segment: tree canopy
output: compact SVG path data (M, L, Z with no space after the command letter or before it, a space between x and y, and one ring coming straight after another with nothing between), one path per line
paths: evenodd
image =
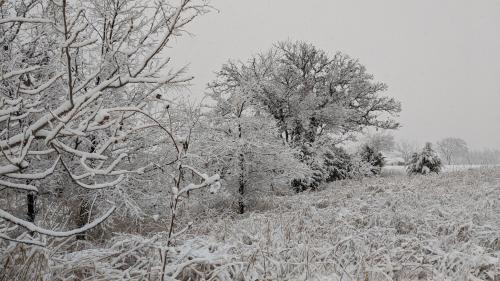
M400 125L393 119L401 110L400 103L393 98L381 95L387 88L386 84L374 81L374 78L359 61L341 53L336 53L332 58L324 51L310 44L303 42L279 42L266 52L255 55L246 62L228 61L217 73L217 79L208 85L212 92L230 99L243 99L249 102L259 110L263 110L276 119L282 134L288 142L300 143L313 142L320 136L330 133L344 138L367 127L373 127L387 129L395 129Z

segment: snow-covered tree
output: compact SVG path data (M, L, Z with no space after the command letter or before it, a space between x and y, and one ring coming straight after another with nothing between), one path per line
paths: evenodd
M352 156L347 153L344 149L335 147L331 147L333 148L329 150L324 153L324 165L326 172L326 181L328 182L350 178L352 170Z
M438 155L432 148L431 143L427 143L423 149L420 153L414 153L411 158L407 166L407 171L409 175L416 174L428 174L432 172L438 173L441 171L442 165L441 161Z
M175 4L168 2L147 2L131 0L81 1L59 1L32 0L2 2L0 12L0 180L2 202L0 212L0 238L44 246L46 237L64 237L82 233L100 224L115 211L117 203L104 199L95 192L118 187L131 175L143 173L145 168L127 164L139 148L149 146L138 141L145 130L156 128L167 136L168 145L172 147L174 158L172 163L179 171L190 170L201 179L198 184L182 184L175 175L172 189L172 211L175 218L175 205L179 198L189 191L216 183L219 176L209 176L189 166L182 165L183 152L177 138L172 131L150 115L151 104L161 92L170 87L182 86L192 78L183 75L184 69L176 70L171 68L166 48L171 41L185 32L186 26L197 16L208 11L205 1L182 0ZM46 207L61 203L61 193L74 194L78 189L96 194L96 201L79 208L85 213L76 229L60 230L67 225L64 215L69 210L63 205L59 211ZM26 194L26 202L19 200L18 194ZM41 200L46 203L42 206L36 203ZM52 216L52 221L43 220ZM110 206L101 212L105 205ZM43 214L36 218L37 212Z
M446 161L449 166L460 158L466 156L468 152L468 148L467 144L463 139L452 137L447 137L437 142L438 151L441 155Z
M359 153L361 160L371 165L371 174L376 175L380 174L382 169L385 164L385 159L381 152L376 150L369 146L370 145L364 144L360 149Z
M401 157L406 165L410 160L413 154L417 152L418 148L417 144L405 140L401 140L395 145L395 149L401 156Z
M243 213L250 199L269 194L269 192L284 186L288 187L292 178L296 176L304 176L310 172L308 168L296 158L298 151L284 144L280 136L276 121L266 113L260 112L260 108L251 103L252 96L243 90L228 95L215 91L209 95L216 103L206 121L211 125L205 127L210 135L202 140L211 140L213 148L218 147L221 151L214 154L224 155L217 164L212 166L220 167L221 176L229 188L237 190L236 194L239 213ZM210 150L205 147L205 151Z
M374 127L386 129L398 128L398 123L391 118L384 117L396 115L400 110L400 102L380 94L388 88L385 84L373 81L373 77L359 61L339 52L330 58L324 51L304 42L280 42L267 52L262 53L245 62L227 62L218 73L217 78L211 85L212 89L222 93L230 93L243 88L253 96L251 102L259 105L277 120L280 129L287 142L300 144L304 142L313 142L318 138L327 134L335 133L342 138L368 127Z
M209 84L211 90L222 96L243 93L247 98L246 102L271 116L276 120L281 136L288 145L302 150L303 159L315 172L311 179L297 179L294 183L301 185L307 184L313 189L323 179L324 161L315 157L323 154L319 152L313 152L308 148L322 147L313 143L333 145L340 143L368 127L391 129L398 128L398 124L392 117L400 111L400 103L393 99L380 94L388 88L385 84L373 81L373 77L359 61L340 53L331 57L325 52L309 44L302 42L279 42L269 51L257 55L246 62L236 62L230 61L224 65L213 82ZM317 156L307 155L312 153Z
M374 133L368 133L364 138L364 143L374 150L380 152L387 152L392 151L395 147L395 143L394 136L388 133L384 132L376 132Z

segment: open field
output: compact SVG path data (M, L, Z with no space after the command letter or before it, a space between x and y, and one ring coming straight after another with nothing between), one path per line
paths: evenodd
M476 169L480 169L484 168L485 169L498 167L498 165L444 165L442 171L444 173L453 172L466 171ZM386 175L401 175L406 174L406 166L398 166L394 165L396 166L387 166L383 167L383 173Z
M226 205L226 211L221 211L220 206L226 204L217 200L222 194L217 194L203 202L195 200L184 201L178 223L179 228L194 217L194 223L176 247L177 254L174 260L166 264L165 271L178 280L412 280L500 280L500 168L480 168L464 171L413 177L393 175L356 181L339 181L324 187L319 191L290 195L262 197L255 206L244 215L237 215ZM10 256L3 280L25 280L24 277L33 276L32 280L158 280L163 267L160 254L170 247L165 244L165 225L168 219L149 222L151 230L146 236L115 233L113 238L95 246L82 241L68 248L62 244L46 248L12 245L4 251Z
M267 209L238 217L208 217L193 227L192 234L204 234L216 244L231 245L232 264L244 264L240 269L246 280L493 280L500 280L500 168L482 168L427 176L396 176L334 183L320 191L291 196L263 198L262 206Z

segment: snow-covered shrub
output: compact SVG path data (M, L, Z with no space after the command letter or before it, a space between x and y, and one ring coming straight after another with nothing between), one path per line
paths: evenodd
M331 145L324 148L311 147L310 145L304 145L301 150L301 160L311 167L311 175L303 178L294 178L291 183L293 190L297 192L308 190L315 190L322 182L329 182L346 179L357 179L374 175L379 173L383 164L383 157L380 153L376 153L368 147L360 153L350 154L343 148Z
M13 272L23 271L27 274L5 279L0 268L0 280L76 280L143 280L147 277L130 274L144 274L155 280L163 280L170 273L171 280L189 264L176 250L179 245L184 245L182 235L192 224L180 224L175 220L185 198L199 189L218 189L219 175L191 165L188 153L192 123L185 120L170 118L169 106L178 106L168 100L166 106L159 101L164 93L186 85L192 78L184 75L184 70L172 68L167 50L172 40L184 33L189 23L210 9L205 1L189 0L147 3L135 0L113 1L55 1L41 0L27 4L16 1L0 1L0 172L0 264L9 265ZM161 244L155 250L147 232L130 219L157 221L155 232L160 232ZM154 196L161 200L168 217L149 216L155 202L147 200ZM102 243L122 239L117 232L138 232L137 240L126 237L112 245ZM152 170L162 172L163 182L152 183ZM51 276L51 270L67 271L59 277ZM155 184L157 189L142 188ZM164 162L150 161L159 159L159 152ZM148 159L151 154L158 157Z
M422 152L413 154L407 166L407 173L411 175L412 174L428 174L432 172L439 173L442 168L442 164L441 160L437 154L432 148L431 142L426 144Z
M344 148L333 147L332 149L324 153L324 167L326 171L326 182L345 179L349 178L353 168L352 156L347 153Z
M321 150L316 147L311 143L305 143L300 146L298 155L297 156L298 160L305 165L310 168L310 173L304 175L304 174L299 177L296 176L292 178L290 182L292 190L296 192L302 192L308 190L313 190L317 189L322 182L324 182L326 175L326 170L325 170L323 157L321 155Z
M353 154L350 162L350 166L348 178L353 179L361 179L367 177L371 177L374 175L372 169L373 171L373 166L369 163L362 159L360 155L358 154Z
M314 190L319 187L319 186L322 181L318 181L317 179L322 176L321 172L317 170L313 170L313 175L314 173L315 177L309 176L298 178L292 178L290 184L290 188L297 193L303 192L309 190Z
M363 145L359 153L361 159L372 166L371 171L372 175L376 175L380 174L382 168L385 164L385 159L381 152L377 151L369 146L370 145Z

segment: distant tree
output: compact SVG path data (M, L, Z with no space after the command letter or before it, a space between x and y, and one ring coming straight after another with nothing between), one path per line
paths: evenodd
M407 167L407 171L409 175L416 174L428 174L432 172L438 173L441 171L442 165L441 161L439 157L436 152L432 148L432 144L427 142L422 152L413 154L409 162Z
M469 164L473 164L490 165L500 164L500 152L499 150L491 149L483 149L481 150L470 150L467 155L467 160Z
M395 143L394 136L388 133L380 132L376 132L378 133L366 134L364 143L374 150L379 152L386 151L392 151L395 147Z
M409 163L410 160L412 156L416 151L417 153L418 148L416 144L408 142L409 141L402 140L395 145L395 150L400 153L401 157L402 157L405 164Z
M438 151L441 155L446 161L449 166L456 161L461 157L465 157L468 152L468 148L467 143L462 139L453 137L449 137L437 142Z

